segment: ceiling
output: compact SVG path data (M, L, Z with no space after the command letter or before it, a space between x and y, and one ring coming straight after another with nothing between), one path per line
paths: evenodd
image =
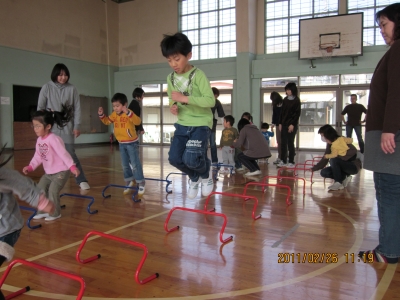
M117 3L120 4L122 3L134 1L135 0L112 0L112 1Z

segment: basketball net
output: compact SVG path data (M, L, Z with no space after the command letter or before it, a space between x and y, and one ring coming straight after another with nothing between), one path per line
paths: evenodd
M320 48L319 46L322 56L323 60L327 60L325 61L331 60L334 50L336 46L336 43L327 43L323 44L320 44Z

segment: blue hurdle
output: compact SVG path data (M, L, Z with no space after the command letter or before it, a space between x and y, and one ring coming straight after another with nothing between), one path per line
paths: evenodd
M35 215L36 215L37 211L35 208L28 207L24 206L19 206L19 208L23 210L32 211L33 213L28 219L26 223L29 228L32 229L36 229L41 227L42 225L40 224L33 226L30 225L30 222Z
M91 206L94 202L94 197L90 196L81 195L75 194L64 193L60 195L60 198L66 196L74 197L79 198L87 199L91 199L91 201L87 207L87 212L90 214L94 214L98 213L98 210L95 210L91 211ZM64 207L65 207L65 205L61 206Z
M212 167L216 167L218 169L214 172L214 178L217 182L218 178L218 171L221 167L230 168L230 175L234 175L232 174L234 167L235 166L225 164L218 162L219 163L215 163L211 164Z
M132 200L135 202L140 202L141 200L142 199L135 200L135 197L138 193L138 188L133 186L126 186L113 184L109 184L103 189L102 194L103 198L109 198L112 196L110 195L106 195L104 194L106 190L110 187L114 187L128 189L128 188L134 190L134 192L132 196Z

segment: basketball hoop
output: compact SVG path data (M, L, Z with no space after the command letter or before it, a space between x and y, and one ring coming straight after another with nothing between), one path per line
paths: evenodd
M332 57L334 50L337 45L336 43L323 43L325 44L320 44L319 48L321 52L323 60L330 60Z

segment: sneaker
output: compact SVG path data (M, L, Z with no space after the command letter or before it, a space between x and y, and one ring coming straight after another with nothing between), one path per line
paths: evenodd
M285 167L288 165L282 161L280 161L277 165L277 167Z
M235 174L235 170L233 168L230 173L231 174Z
M244 175L244 176L248 176L261 175L262 174L260 170L257 170L253 172L248 172L245 174Z
M214 186L213 178L210 175L210 177L206 179L202 179L202 196L205 197L209 196L213 190Z
M238 168L236 168L236 171L244 171L244 168L242 167Z
M343 180L342 185L345 187L347 187L348 184L352 178L352 176L350 175L348 176Z
M229 171L225 169L223 169L218 172L221 174L229 174Z
M85 190L89 190L90 188L89 184L87 183L89 182L82 182L79 184L80 188L80 189Z
M51 221L61 218L61 214L55 217L49 216L48 215L45 219L45 221Z
M134 189L132 189L126 188L123 192L124 195L126 195L130 194L134 192ZM131 181L127 186L132 187L136 185L136 184L135 180Z
M289 168L294 168L295 166L296 165L292 163L288 163L287 166Z
M36 214L33 218L34 220L35 218L35 220L44 218L49 217L49 214L47 213L44 213L40 214Z
M143 186L139 185L138 193L138 197L142 197L145 192L145 186Z
M189 199L194 199L197 195L199 187L199 180L196 182L194 182L190 180L189 186L188 195L187 195Z
M279 164L281 161L278 157L273 163L274 164Z
M344 187L341 183L337 182L334 183L334 184L329 187L328 186L328 190L333 190L331 191L340 190L344 189Z

